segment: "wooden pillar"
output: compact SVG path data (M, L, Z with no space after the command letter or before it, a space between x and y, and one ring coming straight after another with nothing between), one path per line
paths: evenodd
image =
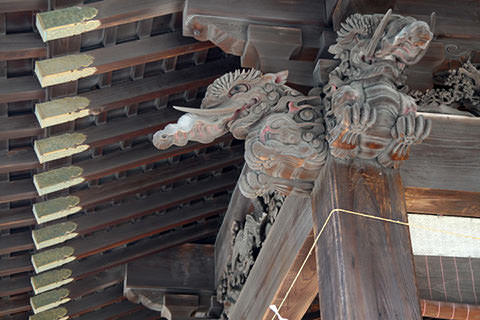
M408 228L402 225L385 222L345 213L334 213L318 241L316 250L321 319L367 319L371 320L380 319L421 319L413 262L413 258ZM403 187L398 170L383 168L367 161L355 160L349 163L330 157L318 178L312 195L314 228L316 235L326 220L331 210L337 208L355 211L395 220L407 221Z

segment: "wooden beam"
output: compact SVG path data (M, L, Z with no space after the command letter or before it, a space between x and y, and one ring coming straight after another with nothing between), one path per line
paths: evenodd
M67 55L39 61L35 62L35 73L42 87L51 86L76 80L96 74L100 74L136 65L156 61L173 57L205 50L215 46L209 42L198 42L193 39L183 37L177 32L173 32L113 46L98 49L79 54Z
M97 29L114 27L121 24L125 24L183 11L184 0L140 0L136 1L134 6L129 0L106 0L99 3L94 3L86 5L45 12L37 15L36 22L37 27L44 41L68 37Z
M476 192L480 192L480 145L480 118L426 113L418 113L432 121L432 129L430 135L423 143L412 146L409 159L400 167L402 181L406 188L420 188Z
M269 308L270 303L277 304L282 298L286 290L291 284L292 276L296 274L298 266L302 263L308 244L313 239L309 236L312 229L312 221L311 208L309 199L288 196L285 201L265 241L254 265L250 272L239 297L229 315L231 319L247 320L252 319L270 319L273 315ZM286 309L282 311L282 316L292 320L301 318L310 305L317 292L317 284L308 277L300 280L294 290L298 295L292 294L286 304ZM307 268L312 268L311 262Z
M316 246L321 317L327 319L421 319L414 273L413 258L408 230L405 226L372 220L344 213L336 213L330 219ZM330 157L321 171L312 195L314 226L316 234L320 231L331 211L336 208L361 212L384 218L403 221L407 220L402 183L398 171L383 168L358 160L349 164Z

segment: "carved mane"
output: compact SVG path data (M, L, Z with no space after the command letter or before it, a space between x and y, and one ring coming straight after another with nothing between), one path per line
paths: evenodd
M211 84L207 88L206 95L211 96L217 97L221 97L227 95L228 91L231 87L234 82L238 80L250 81L256 79L260 78L262 75L261 71L254 69L246 69L242 70L238 69L233 72L229 72L217 79Z

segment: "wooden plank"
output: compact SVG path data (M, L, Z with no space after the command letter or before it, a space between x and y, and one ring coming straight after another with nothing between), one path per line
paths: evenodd
M20 256L9 258L5 258L1 260L0 267L0 276L4 276L30 271L34 269L31 265L29 257L26 255L22 255L24 256Z
M6 301L1 301L0 304L0 317L3 317L10 314L13 314L21 312L29 311L28 300L28 298L22 298L22 299Z
M432 129L428 138L421 144L412 146L409 159L402 165L400 169L403 183L406 188L412 187L416 188L437 189L473 192L480 192L480 119L467 117L437 114L419 113L432 121Z
M12 139L42 135L44 131L40 127L37 120L33 114L27 114L18 116L4 117L0 118L0 140L8 139Z
M166 210L179 204L203 197L203 196L227 189L233 185L237 175L234 171L232 174L228 174L221 178L206 180L203 184L197 183L172 189L173 190L163 192L153 197L149 197L145 199L139 199L128 202L122 205L112 207L95 213L95 219L90 215L86 215L75 217L68 221L69 224L73 223L72 227L67 229L62 228L64 224L55 224L39 229L33 231L32 236L35 242L37 249L57 244L66 241L66 235L70 239L78 236L87 234L118 224L156 212ZM74 242L79 244L80 239Z
M118 303L110 305L106 307L83 315L75 319L82 320L87 320L108 319L115 319L119 317L129 315L144 308L143 306L131 303L131 302L125 300Z
M58 270L50 271L43 274L48 280L42 283L42 286L38 286L34 288L36 292L42 292L43 288L49 288L48 290L61 286L64 281L76 281L93 275L103 271L160 251L181 244L210 236L216 233L218 221L214 219L208 221L204 224L199 224L187 227L161 235L153 239L140 241L132 245L109 252L102 255L96 255L84 260L70 264L67 269L59 269L67 271L67 278L58 278L53 273ZM43 276L41 275L31 278L34 283L36 278Z
M413 213L419 213L436 214L457 216L474 217L480 218L480 194L477 192L473 192L450 190L445 190L421 188L405 188L405 194L407 211Z
M149 216L140 221L133 224L126 224L116 227L112 230L102 231L94 234L87 239L80 238L67 242L65 246L58 246L32 254L32 263L37 273L45 271L65 264L71 261L80 259L147 237L202 219L217 215L225 211L226 207L226 202L224 198L211 203L203 203L198 206L193 206L186 209L175 210L159 216ZM166 204L162 207L145 207L145 209L134 212L129 211L125 213L116 211L121 215L114 223L128 222L128 218L138 218L149 213L167 209L170 204ZM217 189L205 190L204 196L216 192L223 191L229 186L225 182L215 181L219 183ZM97 218L105 226L112 222L107 220L101 213ZM84 224L90 224L90 230L95 227L101 228L102 224L93 225L95 223L83 220ZM191 196L186 200L193 200L197 197ZM67 252L63 255L58 255L55 253L62 253ZM233 185L233 181L226 181ZM138 206L142 204L134 203Z
M198 42L193 39L184 37L178 32L173 32L117 45L94 50L84 53L57 57L35 62L35 73L42 87L50 86L68 82L96 74L100 74L117 70L136 65L165 59L176 56L202 51L215 47L211 42Z
M26 231L24 232L16 233L12 234L4 235L0 237L0 255L8 254L13 252L29 250L34 248L31 238L31 231Z
M168 249L147 257L130 262L126 267L124 287L125 292L134 289L140 289L151 290L156 292L183 291L189 294L196 294L205 293L214 294L215 290L214 279L214 246L206 244L184 244L184 245ZM179 269L179 265L185 266Z
M82 298L67 303L63 305L68 311L68 316L72 318L86 314L95 310L99 308L103 308L110 305L121 301L125 299L123 295L123 289L121 283L119 286L118 284L99 292L97 292Z
M124 171L146 164L152 163L175 156L191 152L197 149L232 140L232 136L224 136L209 144L203 145L196 143L188 144L183 147L174 147L167 150L159 151L150 143L141 144L136 147L107 155L96 159L88 160L81 162L74 166L60 168L41 173L34 176L34 183L37 190L41 195L64 189L82 182L100 178L117 172Z
M14 150L7 153L0 153L0 173L6 173L18 171L22 171L29 170L37 168L41 166L37 160L34 152L32 148L24 148L26 149Z
M301 258L297 259L297 254L303 255L308 244L304 246L312 229L312 212L309 199L288 196L285 201L268 235L244 285L239 297L229 315L230 319L270 319L274 316L269 307L272 303L277 304L283 297L282 295L291 283L292 275L296 273L294 269L302 263ZM308 287L304 281L298 282L303 288L290 297L285 309L281 311L282 316L291 319L300 319L309 307L317 291L317 285L312 277L304 279L315 285Z
M395 225L381 221L368 220L351 214L337 213L330 220L316 246L321 318L329 319L421 319L414 273L413 259L408 229L402 225ZM312 198L314 227L317 235L332 210L338 208L370 214L379 217L403 221L407 221L403 189L399 172L392 169L381 168L371 163L359 161L347 164L330 157L317 179Z
M54 220L95 206L101 203L113 200L120 199L132 194L141 193L161 186L192 177L208 172L233 165L243 163L243 147L239 146L184 160L179 163L166 164L155 170L128 176L126 178L103 184L96 188L92 187L88 189L72 192L69 196L38 203L34 205L33 210L38 223L42 223Z
M32 100L45 99L45 91L41 87L36 79L32 76L21 76L23 77L7 78L0 78L0 103L4 103L22 101Z
M65 98L53 100L45 103L37 104L35 113L39 122L42 127L46 127L66 122L90 115L95 115L132 104L139 103L197 88L208 85L215 79L224 73L232 70L236 64L234 59L222 59L222 60L178 71L173 71L157 77L148 77L144 79L120 84L98 90L94 90L77 96L72 98Z
M6 278L0 279L0 297L2 297L19 294L31 291L31 286L29 276L18 276L16 277Z
M104 1L92 3L84 6L78 6L82 9L72 11L72 7L65 10L57 10L41 14L37 16L37 27L44 41L67 37L102 28L108 28L125 24L183 11L184 0L138 0L133 7L129 0L104 0ZM77 25L72 27L71 23L76 23ZM76 19L75 22L72 18Z
M0 230L10 229L22 227L27 226L31 226L35 224L35 219L31 211L31 206L27 207L23 207L14 209L9 209L0 211Z
M38 194L37 193L31 179L22 179L24 180L13 181L9 182L9 181L0 182L0 203L3 203L15 201L36 198Z
M48 0L20 0L22 1L14 0L0 0L0 12L9 12L32 11L42 11L48 9Z
M162 129L168 124L176 121L181 113L169 108L163 110L147 113L136 116L122 118L113 120L104 125L94 126L82 130L78 130L73 133L69 133L53 136L35 141L35 152L39 162L42 163L62 158L85 151L91 148L99 147L120 141L150 134Z
M223 17L227 19L232 19L245 20L251 22L260 22L278 25L317 25L321 26L325 25L324 18L324 4L321 2L313 2L306 0L297 0L283 3L279 3L271 0L258 2L253 0L246 0L241 3L235 2L228 3L215 0L198 0L196 1L189 1L187 9L189 15L205 15Z
M2 45L0 48L0 60L13 60L22 59L41 58L46 57L47 53L46 45L42 41L39 35L34 33L21 33L17 34L0 35L0 42Z

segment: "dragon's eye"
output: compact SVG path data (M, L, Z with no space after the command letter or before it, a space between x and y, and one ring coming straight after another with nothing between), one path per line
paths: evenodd
M230 89L229 94L231 96L235 95L236 94L241 92L245 92L248 91L249 88L248 85L244 84L237 84Z

